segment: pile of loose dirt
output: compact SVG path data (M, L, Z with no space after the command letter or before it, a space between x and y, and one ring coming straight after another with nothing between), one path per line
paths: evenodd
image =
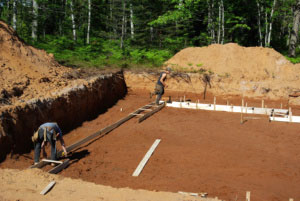
M215 87L214 89L216 94L223 94L224 92L230 94L238 94L251 97L264 96L272 99L285 98L297 91L300 91L299 87L300 85L299 75L300 71L300 65L293 65L280 54L273 49L260 47L242 47L236 44L231 43L224 45L215 44L205 47L192 47L184 49L177 54L165 63L168 64L178 71L183 71L196 72L200 74L209 74L211 77Z
M121 200L128 201L140 200L139 201L153 200L153 201L157 200L172 201L176 200L187 201L220 201L217 199L194 197L186 195L182 195L177 193L159 192L154 192L143 190L133 190L126 188L121 188L119 189L82 181L82 180L66 178L56 175L52 175L44 172L38 169L29 169L21 171L15 170L1 169L0 172L1 183L0 196L0 200L73 200L96 200L117 201ZM40 195L40 193L52 180L56 181L55 186L45 195Z
M9 105L14 104L18 101L25 101L34 98L42 97L49 93L58 89L69 85L71 79L78 77L78 72L72 69L60 65L54 60L53 55L49 55L45 51L36 49L30 46L27 46L23 41L19 39L15 31L4 22L0 21L0 105Z

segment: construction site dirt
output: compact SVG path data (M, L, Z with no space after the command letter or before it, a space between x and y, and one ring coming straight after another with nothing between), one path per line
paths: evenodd
M268 115L257 115L258 119L249 119L241 124L239 113L233 113L170 108L166 107L140 124L137 118L132 119L106 135L95 139L69 153L70 165L59 174L67 177L76 178L100 184L116 187L127 187L135 189L144 189L156 191L167 191L176 192L180 191L193 192L207 192L210 197L217 197L223 200L245 200L245 191L251 191L251 199L256 201L269 200L287 200L292 197L296 200L300 199L300 165L299 161L300 155L300 145L299 124L293 123L269 122ZM66 143L71 144L102 129L150 102L149 96L146 92L137 90L129 91L128 95L103 114L91 121L85 122L79 127L64 136ZM0 168L12 168L25 169L32 165L33 152L27 154L10 156L0 164ZM148 150L156 139L162 140L141 173L138 177L132 177L132 174ZM226 104L227 98L231 104L241 105L241 97L217 97L217 103ZM286 108L286 101L265 101L268 106L279 108L281 103ZM247 99L248 106L261 106L261 100ZM191 94L186 94L186 99L190 99L195 102L198 98L202 102L201 95ZM173 93L166 93L176 100L184 94ZM213 102L213 96L209 93L205 102ZM299 114L299 109L294 109L293 114Z

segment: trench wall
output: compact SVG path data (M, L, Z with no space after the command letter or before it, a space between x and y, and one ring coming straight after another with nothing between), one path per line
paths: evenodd
M126 95L127 89L123 74L121 71L113 74L107 74L91 78L84 84L80 84L71 88L66 88L58 92L52 97L41 99L37 99L31 100L23 104L17 106L2 108L0 112L0 162L4 160L9 153L16 154L25 153L30 151L33 149L33 145L31 141L31 137L34 131L44 122L57 122L64 133L79 126L83 122L94 118L105 111Z

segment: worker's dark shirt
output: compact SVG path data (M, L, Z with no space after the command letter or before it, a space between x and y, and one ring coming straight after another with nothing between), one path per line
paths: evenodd
M163 75L163 74L167 74L165 72L161 72L160 75L160 77L158 79L157 84L162 86L163 88L164 86L161 82L160 80ZM164 82L166 80L166 76L163 80Z

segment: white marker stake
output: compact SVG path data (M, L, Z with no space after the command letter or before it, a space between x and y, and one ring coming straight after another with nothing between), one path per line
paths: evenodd
M132 175L133 176L139 176L139 175L146 164L154 151L160 142L161 141L160 139L156 139L156 140L151 147L142 160Z
M250 191L247 191L246 194L246 201L250 201Z
M214 110L216 110L216 97L214 97Z

